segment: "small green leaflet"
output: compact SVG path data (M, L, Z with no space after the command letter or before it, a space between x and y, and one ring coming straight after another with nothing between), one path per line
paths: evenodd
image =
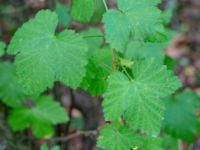
M100 132L100 137L99 135L97 144L98 146L107 150L128 150L132 148L135 148L134 142L135 138L135 135L134 130L129 129L128 126L123 125L125 126L115 127L115 126L111 124L112 125L105 125L101 131Z
M26 129L30 127L31 127L33 132L36 137L40 138L47 137L51 137L54 131L53 130L53 125L54 125L67 122L69 119L67 114L64 109L65 108L62 108L58 102L53 101L53 99L49 96L44 96L39 98L35 101L36 105L33 107L23 106L13 109L8 119L9 124L12 128L14 131L18 131Z
M69 13L71 13L68 11L70 11L67 5L65 4L59 3L57 0L56 5L56 6L55 10L58 16L58 23L64 25L64 26L68 26L70 23L71 17Z
M157 43L145 42L133 41L128 44L128 47L125 53L125 57L131 59L137 60L144 59L149 59L154 58L157 63L163 64L164 60L164 49L168 44L167 42Z
M126 45L127 45L130 39L146 41L150 40L151 41L162 41L166 38L165 36L165 32L163 24L162 26L161 15L161 11L154 5L159 4L160 0L147 0L149 1L143 0L118 0L118 10L116 10L112 9L106 12L103 18L104 27L105 27L106 40L111 46L113 48L120 52L122 52L126 49Z
M93 16L95 4L95 0L73 0L72 3L72 7L71 14L74 19L81 22L89 22L92 16Z
M23 86L26 93L30 95L34 95L38 94L43 91L48 87L52 87L54 81L60 81L73 88L77 88L85 74L85 67L87 63L87 44L80 35L76 34L71 30L65 30L55 35L55 31L58 20L57 14L48 10L43 10L38 13L34 19L32 19L23 25L15 34L8 48L8 52L12 54L17 54L15 62L17 75L20 82Z
M1 72L0 79L0 97L4 103L11 107L16 107L20 106L22 101L25 97L22 87L18 82L15 73L15 69L14 65L10 63L4 62L5 63L0 63L0 74Z
M112 71L112 55L109 48L103 48L95 51L91 57L90 56L89 62L86 68L87 69L86 76L84 77L82 82L81 85L82 88L87 90L93 95L102 95L105 91L107 87L107 79L110 74Z
M200 99L195 93L188 89L181 93L177 95L177 96L166 99L166 110L164 119L163 123L165 131L175 137L178 138L185 140L189 142L193 142L193 141L196 137L196 136L200 131L200 121L197 119L196 112L200 107Z
M139 129L143 132L154 134L158 133L161 126L161 119L162 121L164 107L161 98L162 98L171 94L178 88L182 85L180 82L172 73L172 72L167 70L166 67L161 65L157 63L152 59L149 60L136 62L135 61L132 70L133 78L134 78L131 82L123 73L119 72L112 73L108 80L108 86L107 90L104 95L103 107L105 119L111 121L116 119L123 115L126 121L132 126Z
M0 55L1 57L4 53L4 50L6 46L6 44L5 43L0 41Z

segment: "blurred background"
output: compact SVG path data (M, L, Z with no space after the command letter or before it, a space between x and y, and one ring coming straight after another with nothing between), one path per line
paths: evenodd
M171 67L180 78L183 84L184 88L190 88L200 95L200 0L165 0L158 6L163 10L168 10L171 15L171 20L168 27L174 30L176 33L169 46L164 49L168 57L166 59ZM64 135L71 134L67 138L59 139L54 139L49 141L50 145L56 144L61 146L61 150L97 150L96 143L97 134L96 130L104 123L101 105L102 97L98 96L94 97L82 90L73 91L67 87L60 83L55 83L54 88L48 92L52 94L54 98L61 101L63 106L68 110L71 118L70 122L64 125L60 125L56 127L56 136L61 137ZM48 8L56 11L57 12L66 12L57 30L61 30L66 27L80 31L86 29L90 26L96 27L102 30L102 24L100 22L105 9L101 1L102 0L97 1L98 7L94 17L92 18L90 23L81 24L75 21L70 18L70 12L71 0L0 0L0 40L8 44L14 33L21 25L36 14L41 9ZM17 133L12 132L5 121L10 109L0 102L0 150L24 150L39 149L40 145L45 141L37 139L28 131ZM189 142L186 140L179 138L175 138L170 135L164 136L164 145L163 149L170 150L190 150L188 149L200 150L200 142L199 131L195 136L194 140ZM0 59L0 61L8 61L13 62L14 56L4 54ZM108 0L108 4L109 8L117 6L113 0ZM197 114L198 118L200 115L200 110ZM83 130L87 132L76 132Z

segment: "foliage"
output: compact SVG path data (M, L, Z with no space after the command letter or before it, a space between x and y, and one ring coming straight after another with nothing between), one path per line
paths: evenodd
M133 78L129 79L127 76L120 72L112 73L108 80L108 86L107 90L104 95L105 99L103 102L103 105L105 117L106 120L114 120L123 115L126 120L129 124L137 129L138 128L145 132L153 134L158 133L161 126L161 120L163 116L163 107L164 107L160 98L162 98L170 94L180 86L179 81L168 71L163 67L158 64L153 60L149 60L147 61L143 61L135 62L131 71Z
M102 105L105 119L108 123L101 129L97 144L98 146L107 150L161 150L163 146L162 136L160 136L160 131L162 124L165 132L175 137L189 141L193 141L199 130L199 122L195 113L199 105L199 97L192 92L188 90L175 96L171 96L182 86L179 80L169 69L173 67L165 60L164 48L166 47L173 32L165 28L170 19L170 12L162 12L157 6L161 0L117 0L117 8L108 9L105 0L101 1L89 0L73 0L71 9L60 3L56 3L55 12L50 10L41 10L31 19L22 25L15 33L7 48L7 52L15 57L14 64L6 62L0 62L0 97L4 104L11 107L8 118L8 123L14 131L22 131L26 129L31 129L32 133L39 139L52 137L54 133L54 126L69 121L67 111L60 105L59 101L55 101L49 94L48 90L52 88L55 82L58 81L73 89L81 88L89 92L94 96L103 96L104 99ZM71 18L82 24L95 21L102 17L104 32L98 28L93 26L85 30L76 31L67 29L57 33L57 24L62 25L66 28L70 28ZM0 42L0 57L4 54L6 45ZM97 10L97 3L105 4L105 9ZM40 150L48 150L47 145L43 145ZM56 150L60 147L55 147L51 150ZM96 20L92 17L99 16ZM163 65L165 62L169 68Z
M27 106L23 106L13 109L8 120L8 121L10 125L14 131L22 130L27 128L32 127L33 132L36 136L40 138L45 136L47 137L51 137L53 133L53 129L52 125L55 125L59 123L63 123L67 121L68 121L68 117L63 108L59 106L59 104L58 103L53 101L51 97L47 96L42 96L44 97L39 97L37 100L28 102Z
M58 22L57 14L48 10L42 10L37 14L35 18L26 23L16 32L9 45L8 49L8 53L13 54L19 53L16 57L15 63L16 67L16 71L20 82L23 86L27 94L38 94L48 88L53 86L54 81L61 81L73 88L77 88L85 74L85 66L87 63L87 58L86 54L87 50L87 46L86 43L80 35L74 33L74 31L69 30L65 30L55 35L55 29Z
M166 103L166 107L165 118L163 122L165 131L177 138L179 138L185 140L189 142L192 142L200 131L200 123L198 119L197 121L197 115L196 113L200 106L200 99L195 93L188 89L181 93L179 94L174 97L171 97L167 98Z
M5 63L0 63L0 70L1 74L0 81L0 97L5 104L11 107L16 107L20 106L22 101L25 97L25 95L23 91L22 87L19 83L15 74L15 69L14 65L10 63L4 62Z
M70 24L71 17L70 14L69 10L70 12L70 10L68 6L58 2L56 2L55 12L57 13L58 17L58 23L62 25L67 26Z

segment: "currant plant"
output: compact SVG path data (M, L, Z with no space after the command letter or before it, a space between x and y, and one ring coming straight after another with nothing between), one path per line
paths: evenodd
M158 150L162 149L162 140L159 136L162 125L169 134L175 134L176 137L181 137L197 128L198 122L194 122L194 126L187 130L181 125L183 120L179 120L181 113L185 113L186 118L190 119L194 118L194 110L198 106L194 106L187 100L183 103L179 100L186 95L192 95L191 92L177 96L175 104L171 99L170 95L174 93L181 85L180 81L164 64L165 55L163 49L168 44L172 34L165 26L169 19L169 14L160 10L157 6L161 0L117 0L117 8L108 8L105 0L101 1L89 0L85 1L79 0L72 0L71 16L68 14L70 10L57 2L56 11L46 10L41 10L36 15L17 30L9 44L6 52L15 56L14 64L6 63L0 63L0 71L3 73L0 78L0 96L4 103L12 108L8 121L9 124L14 131L18 131L31 128L34 135L39 138L51 138L54 132L53 126L58 124L67 122L69 119L67 114L61 106L49 96L45 96L41 93L54 86L54 82L59 81L73 89L82 88L94 95L102 95L104 98L102 105L105 119L108 123L101 129L97 144L98 146L107 150L127 150L131 149L146 150ZM102 20L104 32L94 27L86 30L77 32L69 29L57 32L57 25L62 24L67 28L71 19L83 23L89 22L93 19L93 15L104 13ZM187 105L190 111L181 112L176 115L177 111L183 105ZM99 3L105 6L105 12L98 13L96 9ZM0 43L0 55L4 53L5 44ZM189 137L189 141L195 135L193 134ZM42 150L48 149L44 144Z

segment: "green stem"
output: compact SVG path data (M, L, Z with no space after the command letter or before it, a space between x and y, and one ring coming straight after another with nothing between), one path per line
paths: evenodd
M107 11L108 11L108 7L106 1L107 0L102 0L105 8L106 10Z
M126 67L125 69L122 65L122 68L125 74L126 74L130 81L133 81L133 79L129 74L126 69Z
M116 71L116 58L115 51L114 50L110 48L112 59L112 70L115 71Z

